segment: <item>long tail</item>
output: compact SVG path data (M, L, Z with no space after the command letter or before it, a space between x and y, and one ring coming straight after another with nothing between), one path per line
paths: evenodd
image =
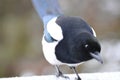
M45 23L48 18L49 20L48 15L51 19L54 15L55 16L62 14L62 13L61 9L57 0L32 0L32 2L36 10L40 17L43 21L43 23L44 21ZM47 19L45 18L46 16L47 18Z

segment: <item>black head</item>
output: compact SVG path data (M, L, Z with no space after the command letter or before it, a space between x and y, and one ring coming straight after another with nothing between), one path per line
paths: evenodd
M84 32L80 34L81 38L81 43L82 45L81 46L83 49L85 53L84 52L85 56L87 56L89 58L93 58L102 63L103 63L103 62L100 55L101 47L97 39L97 38L90 34L86 32Z

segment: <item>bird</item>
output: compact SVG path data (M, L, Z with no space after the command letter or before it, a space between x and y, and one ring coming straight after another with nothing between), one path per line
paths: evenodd
M80 76L79 76L77 71L76 68L78 66L84 62L94 59L101 63L104 63L100 54L101 50L101 46L96 36L96 34L93 28L82 18L78 16L71 16L65 15L61 9L60 5L58 1L59 0L32 0L32 3L35 9L43 23L44 28L42 40L42 47L44 55L47 61L56 68L57 72L56 76L58 77L69 78L68 76L63 75L63 74L59 67L61 65L66 65L71 69L73 70L77 77L77 80L81 80Z

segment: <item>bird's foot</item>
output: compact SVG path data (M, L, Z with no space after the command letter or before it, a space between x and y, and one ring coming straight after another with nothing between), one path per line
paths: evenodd
M82 80L80 79L82 78L79 77L75 78L75 80Z
M56 75L57 77L61 77L69 80L69 77L64 75L63 74L60 70Z

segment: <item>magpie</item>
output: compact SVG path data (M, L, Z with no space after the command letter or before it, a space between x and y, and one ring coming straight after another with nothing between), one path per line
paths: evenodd
M77 66L82 63L89 60L94 59L100 62L101 63L103 63L103 61L100 55L101 47L99 42L96 37L96 34L93 28L83 19L81 17L71 16L64 15L61 9L57 0L32 0L33 5L44 25L44 32L42 40L43 52L45 57L48 62L56 67L57 71L57 77L59 77L70 78L68 77L63 75L59 68L60 65L67 65L74 71L77 76L77 80L81 80L76 69Z

